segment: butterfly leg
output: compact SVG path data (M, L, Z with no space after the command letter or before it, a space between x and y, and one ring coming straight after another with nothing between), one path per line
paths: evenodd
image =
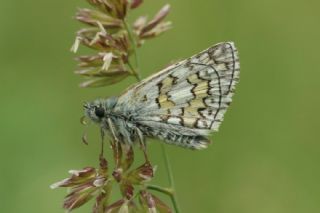
M120 163L121 150L119 149L121 149L121 145L119 140L117 136L116 135L116 131L113 123L111 119L109 118L107 118L107 123L109 127L112 137L114 141L115 142L111 144L113 149L115 150L115 155L116 163L117 167Z
M119 139L117 138L115 128L113 123L111 119L109 118L107 118L107 123L110 130L110 131L115 143L119 143Z
M145 136L144 138L143 134L139 128L136 128L136 133L137 131L138 138L140 145L141 150L143 151L144 157L146 162L148 163L149 161L146 150Z

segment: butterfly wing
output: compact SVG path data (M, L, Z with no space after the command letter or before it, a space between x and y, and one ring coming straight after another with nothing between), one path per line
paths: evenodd
M224 42L216 45L190 58L168 67L162 71L151 76L135 86L127 90L124 94L119 97L115 110L126 113L142 130L146 135L160 138L168 143L174 144L185 147L197 149L205 148L209 142L207 135L212 131L217 131L225 113L232 100L232 96L234 92L235 86L239 79L240 68L237 50L232 42Z

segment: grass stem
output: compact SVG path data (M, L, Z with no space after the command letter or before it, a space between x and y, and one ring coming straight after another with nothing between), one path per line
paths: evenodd
M170 196L172 202L176 213L179 213L180 211L180 210L175 191L175 186L174 181L173 174L170 163L169 158L167 152L165 148L165 145L162 143L161 145L163 157L164 157L166 169L167 170L168 178L170 186L170 187L173 191L173 192Z
M141 79L139 72L139 62L137 52L137 45L132 33L131 29L125 20L123 22L126 30L128 33L129 38L132 45L132 49L135 60L136 69L134 69L130 62L128 64L136 78L138 82L142 80Z

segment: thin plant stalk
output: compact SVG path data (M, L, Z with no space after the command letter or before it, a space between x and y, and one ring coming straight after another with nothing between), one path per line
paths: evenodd
M164 144L161 144L162 152L164 158L169 181L170 187L173 191L173 192L170 196L172 202L174 206L176 213L180 213L179 208L180 210L176 195L175 186L174 181L173 174L170 163L168 154L165 148Z
M130 61L128 64L135 76L138 82L142 80L141 79L139 72L139 62L137 52L137 48L135 47L137 47L135 39L134 40L132 32L129 26L126 21L123 21L126 31L127 30L130 41L131 41L133 54L135 59L136 69L133 69L132 64L131 66Z

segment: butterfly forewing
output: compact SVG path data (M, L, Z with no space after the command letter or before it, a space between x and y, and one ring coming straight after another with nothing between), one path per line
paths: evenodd
M231 101L235 86L239 79L240 68L237 50L232 42L227 42L218 44L190 58L173 65L150 77L126 91L118 100L115 111L124 112L131 115L132 119L140 126L146 135L157 137L166 141L166 142L186 147L198 149L206 147L208 140L206 137L211 131L217 131L225 112Z

